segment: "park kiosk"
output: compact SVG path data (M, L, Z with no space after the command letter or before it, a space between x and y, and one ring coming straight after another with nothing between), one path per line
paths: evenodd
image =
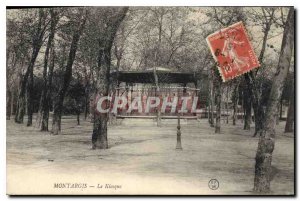
M112 83L114 83L112 90L113 96L126 96L129 104L135 96L153 96L157 97L168 96L176 96L180 97L184 95L188 94L192 96L199 96L199 89L197 89L197 80L195 74L196 73L176 72L168 68L158 67L154 67L142 71L138 70L134 71L115 71L111 72ZM197 119L199 116L196 114L181 114L177 111L176 113L172 114L169 113L165 114L161 114L161 110L156 109L147 114L143 113L130 112L132 113L126 113L120 110L116 113L116 118L147 118L156 120L157 126L161 126L161 119L177 119L177 142L176 149L182 149L181 144L181 132L180 119Z

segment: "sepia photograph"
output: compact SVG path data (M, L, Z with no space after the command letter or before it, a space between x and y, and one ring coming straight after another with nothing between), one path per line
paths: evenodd
M296 142L295 137L296 95L295 29L296 13L294 6L213 6L207 7L187 6L69 6L6 7L6 195L159 195L262 196L296 196Z

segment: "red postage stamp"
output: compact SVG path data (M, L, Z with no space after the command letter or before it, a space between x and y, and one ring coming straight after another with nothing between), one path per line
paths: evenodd
M214 58L218 63L218 69L221 75L224 82L234 78L260 66L259 62L251 45L247 34L242 22L239 22L226 28L220 30L210 35L206 39Z

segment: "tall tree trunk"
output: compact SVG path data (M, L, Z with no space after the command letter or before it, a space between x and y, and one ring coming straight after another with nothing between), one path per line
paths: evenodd
M17 104L17 109L15 117L15 122L18 123L23 123L25 113L26 99L25 100L26 87L28 80L29 76L33 71L33 67L38 54L38 52L40 48L36 49L35 49L32 54L32 57L29 64L25 74L21 79L22 80L20 86L20 87Z
M280 114L279 119L282 119L282 114L283 110L282 112L283 107L282 109L283 105L283 98L281 96L280 105Z
M290 93L289 102L289 106L287 116L285 128L285 131L283 132L293 132L294 130L294 108L295 110L294 101L295 98L294 93L294 85L293 83L292 88Z
M240 120L241 118L241 123L244 123L244 115L245 117L244 112L244 97L243 93L245 92L242 91L241 97L239 94L239 98L242 99L240 101L242 105L241 106L242 111L241 112L241 117Z
M237 115L238 98L239 94L238 91L239 87L239 83L238 82L235 86L233 93L233 99L232 97L233 101L233 125L236 125Z
M281 50L277 70L274 77L273 82L268 101L265 118L264 127L260 132L260 136L256 156L255 172L254 185L254 191L259 192L270 192L271 167L272 155L274 149L275 141L275 136L276 116L278 108L278 103L282 94L283 86L285 78L286 79L290 65L291 57L292 59L294 40L294 10L292 6L289 11L285 25L283 36Z
M18 96L16 108L15 121L17 123L23 123L25 112L25 92L26 88L25 88L27 81L28 80L24 81L25 76L20 75L20 88L18 94Z
M11 97L10 106L9 110L10 108L10 114L13 115L14 115L14 108L15 94L14 90L11 91Z
M220 133L221 131L221 80L217 78L216 79L216 88L215 86L216 92L216 118L215 133Z
M261 95L259 91L258 84L255 78L257 74L252 71L248 72L250 73L245 74L245 79L249 89L248 89L251 93L251 101L254 112L255 122L255 132L253 136L255 137L259 131L263 128L264 114L263 106L261 103ZM261 51L258 59L260 64L263 64L263 61L266 48L267 44L268 37L273 20L274 14L274 10L272 10L271 15L267 18L266 16L265 19L265 24L263 30L264 34L263 38Z
M33 81L34 83L33 74L33 68L30 69L29 77L27 85L27 113L28 117L27 126L31 126L32 125L33 111Z
M31 110L29 112L28 121L27 125L31 125L32 124L31 119L32 121L32 113L31 109L32 107L32 103L31 96L32 98L33 76L33 70L36 59L43 42L43 38L46 28L45 22L46 18L46 14L44 12L42 8L40 8L39 11L39 15L38 24L35 32L32 37L32 54L27 68L25 74L21 79L20 89L19 92L17 104L17 108L15 118L15 122L18 123L23 123L23 121L25 113L25 107L26 101L25 99L26 85L28 90L29 100L27 109ZM29 82L30 82L27 86L29 76L30 77Z
M263 105L261 104L261 100L257 84L255 81L254 75L252 71L248 72L250 73L245 74L245 80L247 84L248 90L248 91L251 95L251 101L254 112L255 126L255 132L253 136L255 137L259 131L263 128L264 114Z
M47 88L45 92L45 98L42 104L42 116L41 127L41 131L48 131L49 118L49 114L51 102L51 92L52 84L53 74L55 59L55 51L54 46L52 49L51 47L51 52L50 56L51 60L47 77Z
M209 118L210 116L209 123L210 121L210 126L213 127L215 126L214 121L214 115L215 117L214 112L215 105L214 103L215 101L214 90L215 92L214 87L214 80L213 82L214 76L213 71L211 71L210 84L210 91L209 106L210 110L209 111L210 113Z
M84 118L86 121L89 111L89 103L90 105L89 100L90 93L89 95L90 87L89 89L89 84L90 83L86 84L85 89L85 94L84 105L85 103L84 108Z
M45 118L47 119L43 119L43 115L44 111L48 105L47 95L48 87L48 76L47 78L48 63L50 51L54 39L56 26L58 22L59 18L58 17L58 13L53 10L53 8L50 9L51 20L50 31L44 57L43 79L43 85L42 92L40 100L39 108L37 118L37 123L39 128L40 126L42 132L43 131L48 131L48 126L45 125L41 126L41 121L44 121L48 119L46 114Z
M207 111L207 115L209 126L211 123L211 122L210 119L211 121L210 115L211 111L210 113L210 101L208 97L208 103L206 113Z
M245 113L244 120L244 130L250 130L251 118L251 93L246 86L245 88L244 86L244 94L243 92L244 97L243 99L244 103L244 105L243 103Z
M12 100L12 92L10 90L6 90L6 119L9 120L10 120L11 114L11 110L10 108Z
M279 125L280 121L279 122L280 114L280 102L279 100L278 107L278 111L277 109L278 113L277 111L276 121L276 125ZM281 99L281 98L280 97L280 99Z
M109 92L109 80L110 64L111 60L110 49L106 48L105 52L103 47L100 47L103 45L104 41L99 41L98 62L96 89L96 92L94 100L96 100L101 96L108 96ZM95 112L96 108L93 108L94 118L93 132L92 141L93 145L93 149L99 148L100 149L107 149L108 147L107 132L107 128L108 114L106 113L96 114ZM108 104L106 104L106 107L108 107Z
M11 98L11 90L9 88L8 84L8 80L7 78L6 87L6 119L9 120L10 120L11 115L11 111L9 107L10 106ZM6 53L6 77L10 76L9 69L9 63L10 53L11 53L9 48L7 46Z
M63 83L59 90L59 91L55 100L52 127L52 133L55 135L59 134L61 130L61 118L64 98L68 88L70 82L72 77L72 69L73 63L75 59L77 49L77 45L84 28L87 16L86 12L83 17L84 18L80 20L78 27L78 29L75 29L73 35L67 63L65 70L63 79Z
M110 19L107 23L107 27L103 35L102 40L99 40L98 63L96 89L96 93L95 97L105 96L109 95L110 69L111 59L111 50L115 36L119 26L123 20L127 13L128 7L124 7L117 13L114 19ZM95 120L94 120L92 141L93 149L108 149L107 130L108 113L102 113L98 115L94 115ZM108 107L108 104L105 105Z

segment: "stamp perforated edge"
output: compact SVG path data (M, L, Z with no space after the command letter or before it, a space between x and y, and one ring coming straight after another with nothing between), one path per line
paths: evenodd
M218 64L217 67L218 70L223 82L225 82L227 81L235 78L249 72L250 71L259 67L260 67L260 64L258 59L255 53L252 45L250 42L248 34L242 21L241 21L224 28L220 29L220 30L209 35L206 38L207 43L215 61L218 62L218 61L215 55L212 47L210 43L209 38L217 34L225 31L231 28L236 26L241 25L241 26L245 33L246 39L249 45L251 50L254 54L255 58L258 63L258 65L257 66L250 69L241 73L238 73L234 76L229 77L231 78L225 79L225 78L223 74L220 66Z

